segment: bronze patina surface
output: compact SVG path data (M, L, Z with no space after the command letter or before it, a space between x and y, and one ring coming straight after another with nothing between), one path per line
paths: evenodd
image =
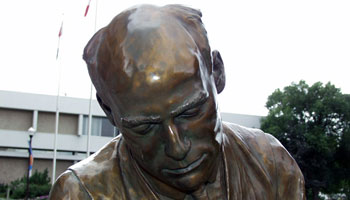
M179 5L170 5L162 7L143 5L128 9L115 17L109 25L97 32L85 47L84 58L88 66L89 73L97 92L97 99L109 119L123 134L115 138L100 150L88 158L72 166L58 178L50 193L50 199L232 199L245 200L264 199L268 200L279 199L287 200L304 199L304 181L302 173L294 160L279 142L272 136L256 129L249 129L233 124L222 122L219 114L216 95L225 88L225 76L223 62L218 51L211 51L201 17L200 11Z

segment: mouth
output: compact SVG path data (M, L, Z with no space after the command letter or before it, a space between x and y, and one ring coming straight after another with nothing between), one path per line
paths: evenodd
M163 169L162 172L167 174L174 175L182 175L191 171L199 167L204 160L207 156L207 154L203 154L200 158L195 161L187 166L183 168L173 169Z

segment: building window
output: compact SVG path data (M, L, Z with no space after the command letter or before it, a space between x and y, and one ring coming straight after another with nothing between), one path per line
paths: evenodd
M91 131L91 135L96 136L114 137L118 135L119 135L119 133L118 129L111 124L107 118L103 117L97 117L93 116L92 118ZM87 115L84 115L83 120L83 135L87 135L88 131L88 120L89 120Z
M12 130L19 131L27 131L29 127L33 126L32 125L33 117L33 111L21 110L14 109L0 108L0 129Z
M78 131L78 115L62 113L59 113L59 122L58 133L63 134L65 134L76 135ZM39 111L38 116L38 121L37 130L38 132L49 133L53 133L55 132L56 114L57 113L51 112L47 112Z

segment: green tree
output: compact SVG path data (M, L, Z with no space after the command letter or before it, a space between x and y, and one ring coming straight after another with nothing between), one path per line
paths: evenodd
M269 111L268 116L262 120L261 128L266 132L273 134L285 146L295 159L303 172L306 184L307 193L310 199L318 199L318 193L321 191L325 193L335 193L340 192L345 193L349 191L349 168L350 116L350 95L342 94L340 90L330 83L324 85L318 81L310 87L304 80L298 83L293 83L282 90L278 89L273 92L268 98L266 105Z
M31 198L35 198L35 197L48 195L51 187L50 180L47 169L46 168L44 172L39 172L36 170L30 178L30 183L29 187L30 193L29 197ZM11 182L9 186L11 190L11 194L10 197L16 199L24 198L26 194L26 188L27 178L28 177L24 176L22 178Z
M6 184L0 183L0 198L5 198L6 197L8 185Z

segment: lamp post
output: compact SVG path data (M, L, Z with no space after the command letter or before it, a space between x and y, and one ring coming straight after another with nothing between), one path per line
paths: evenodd
M28 165L27 178L26 191L26 195L25 199L27 200L29 197L29 193L30 193L29 189L30 173L31 169L29 169L33 166L31 165L32 163L32 147L31 149L32 145L32 139L36 131L33 127L30 127L28 130L29 140L28 155L29 153L28 161Z

